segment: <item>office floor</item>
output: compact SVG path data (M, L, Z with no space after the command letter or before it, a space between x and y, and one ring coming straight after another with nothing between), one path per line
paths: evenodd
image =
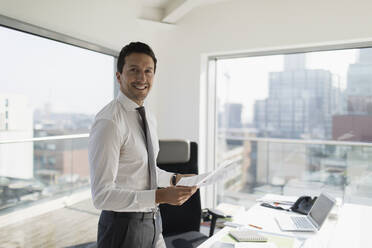
M0 248L74 248L95 248L96 235L97 231L97 225L100 211L95 209L90 199L68 207L60 209L41 215L7 226L0 228ZM200 231L206 235L209 235L209 225L202 225ZM215 233L221 229L216 228Z
M100 212L93 207L91 200L87 200L77 204L28 219L24 221L0 228L0 248L21 248L25 247L29 248L56 247L61 247L65 248L70 247L89 247L89 245L78 246L80 245L96 241L97 225Z

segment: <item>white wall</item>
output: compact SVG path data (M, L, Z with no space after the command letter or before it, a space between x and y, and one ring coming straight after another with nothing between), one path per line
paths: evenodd
M201 53L221 53L260 49L272 47L287 47L326 42L330 43L358 39L372 39L372 17L371 13L372 1L366 0L349 1L343 0L316 0L312 1L298 0L235 0L201 7L194 10L177 23L177 27L170 31L171 34L165 50L161 50L162 60L158 62L163 65L157 79L157 93L159 134L160 138L188 138L194 140L199 140L199 103L200 83L201 63Z

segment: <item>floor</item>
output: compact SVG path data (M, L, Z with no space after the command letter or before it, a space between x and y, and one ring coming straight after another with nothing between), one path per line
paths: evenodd
M0 248L55 248L96 248L96 243L97 225L100 212L95 209L90 199L78 203L74 205L31 218L24 221L0 228ZM201 225L201 232L208 236L209 232L209 225ZM219 232L219 228L216 228L215 232Z
M74 205L31 218L5 227L0 228L0 248L21 248L25 247L29 248L58 247L65 248L70 247L83 248L92 247L89 243L96 241L97 225L100 212L93 207L91 200L86 200Z

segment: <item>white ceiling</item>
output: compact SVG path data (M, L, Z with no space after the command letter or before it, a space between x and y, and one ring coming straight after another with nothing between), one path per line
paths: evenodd
M175 24L184 16L191 11L197 7L202 5L211 4L223 1L232 1L230 0L141 0L141 13L139 18L158 22Z

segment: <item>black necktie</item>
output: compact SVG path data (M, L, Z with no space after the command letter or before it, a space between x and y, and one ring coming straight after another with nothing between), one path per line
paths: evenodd
M154 156L153 146L152 144L150 132L147 120L146 117L145 110L146 109L142 106L135 109L138 110L138 111L141 117L143 124L143 128L145 136L146 142L146 146L148 154L148 162L150 181L150 189L155 189L157 188L156 167L156 162Z

